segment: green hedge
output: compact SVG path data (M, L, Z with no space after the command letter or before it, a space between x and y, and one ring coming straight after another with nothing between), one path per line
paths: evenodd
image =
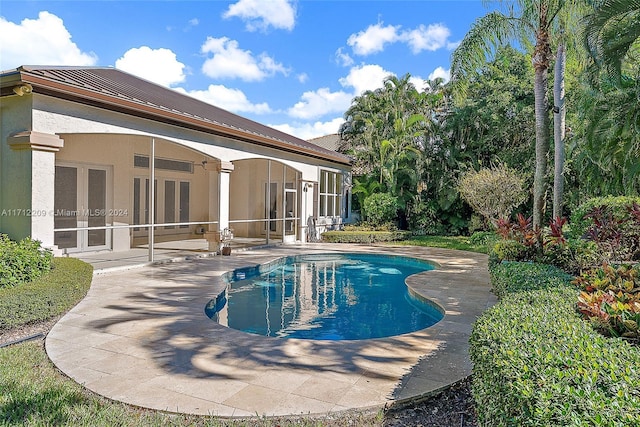
M35 280L16 287L8 288L0 288L0 330L6 330L16 327L49 319L64 313L74 306L86 295L91 283L93 271L92 266L80 260L72 258L54 258L52 270Z
M371 224L376 225L381 225L387 223L392 222L397 218L398 204L397 198L389 193L374 193L364 199L364 210L366 221Z
M411 237L411 233L407 231L329 231L322 233L322 241L330 243L352 243L369 244L379 242L385 242L405 240Z
M22 283L31 281L39 277L50 270L53 257L51 251L42 248L40 242L27 238L23 239L18 242L10 240L8 236L4 234L0 234L0 288L16 286Z
M490 274L493 291L500 299L508 294L528 290L532 290L563 287L572 287L571 282L574 278L562 270L556 267L550 265L530 262L522 262L504 261L495 265L490 268Z
M501 301L482 315L475 323L470 339L470 354L474 365L472 390L480 426L640 426L640 349L622 340L606 338L595 331L576 311L577 290L566 286L565 278L554 269L533 263L502 263L491 268L491 275L494 286L503 289ZM545 282L544 277L548 277L560 286Z

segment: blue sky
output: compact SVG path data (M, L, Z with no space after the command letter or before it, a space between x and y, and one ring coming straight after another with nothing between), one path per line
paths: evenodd
M126 0L69 0L63 1L3 0L0 4L0 69L6 70L23 65L74 65L116 67L304 139L336 132L353 97L381 86L384 76L391 74L401 77L409 72L418 88L427 78L448 77L450 55L475 20L490 11L481 0L343 1L312 0L158 1Z

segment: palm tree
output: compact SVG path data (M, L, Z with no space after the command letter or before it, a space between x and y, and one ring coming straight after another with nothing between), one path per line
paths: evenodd
M624 60L633 45L640 37L640 0L598 0L594 11L585 18L585 28L584 37L587 48L598 67L603 69L618 81L622 74Z
M396 193L396 171L408 167L416 170L414 166L408 166L407 162L414 162L415 158L411 156L423 138L426 119L421 113L425 100L410 81L409 73L401 78L390 76L385 79L382 87L373 91L368 91L355 98L351 106L345 114L345 122L339 130L343 141L341 150L356 157L356 166L361 165L370 172L379 171L379 183L384 185L389 192Z
M554 106L553 110L554 114L554 174L553 207L553 217L558 218L562 217L562 211L564 187L564 178L563 176L565 157L564 145L565 141L565 130L566 126L565 121L566 114L565 103L565 84L564 79L566 63L566 50L564 40L560 40L558 44L554 69Z
M540 227L544 211L547 164L547 159L550 143L549 121L547 92L548 86L547 74L552 58L551 45L560 13L580 2L577 0L518 0L514 2L500 1L509 5L507 13L494 11L478 19L453 53L452 60L452 79L454 87L464 90L464 83L467 77L485 63L488 57L494 54L497 47L511 40L517 41L523 46L533 46L532 59L534 70L534 85L535 143L535 162L533 208L533 226ZM513 4L517 5L518 16Z

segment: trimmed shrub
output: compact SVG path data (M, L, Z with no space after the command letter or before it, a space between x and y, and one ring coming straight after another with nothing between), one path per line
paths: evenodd
M64 313L80 301L86 294L91 284L93 269L91 265L74 258L53 258L53 269L41 277L17 287L7 288L0 288L0 331L28 324L47 320Z
M554 289L564 287L575 289L571 284L573 277L556 267L549 265L538 263L532 263L504 261L489 268L493 292L500 298L512 293L523 291L543 289Z
M51 264L53 257L51 251L42 248L40 242L27 238L17 242L10 240L6 234L0 234L0 288L15 286L35 279L50 270Z
M488 245L496 243L499 237L494 232L486 231L477 231L472 234L469 238L470 243L477 244L484 244Z
M364 210L366 214L366 221L374 226L395 221L397 217L398 206L398 202L397 198L388 193L376 193L367 197L364 201Z
M582 270L591 268L599 263L599 257L597 253L597 247L594 242L582 239L574 239L572 238L567 240L565 245L546 245L543 252L536 259L537 262L553 265L571 274L575 275L579 274Z
M500 165L478 171L469 171L462 176L458 185L458 190L462 198L472 207L474 211L486 218L495 227L498 219L509 218L514 209L520 205L526 199L527 193L524 189L524 180L520 173L503 165Z
M322 241L330 243L350 243L369 244L379 242L387 242L405 240L411 237L411 233L407 231L330 231L322 233Z
M498 264L503 261L532 261L535 257L535 247L527 246L515 240L498 240L493 246L489 254L489 266L493 266Z
M621 340L606 338L594 331L589 324L580 319L575 310L576 291L562 287L558 289L544 289L511 293L482 315L475 324L470 340L470 354L474 365L472 389L480 426L640 426L640 350Z

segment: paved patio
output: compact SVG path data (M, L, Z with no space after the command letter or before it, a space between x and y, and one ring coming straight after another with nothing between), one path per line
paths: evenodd
M378 409L429 395L469 375L468 339L474 320L496 300L490 290L486 255L432 248L311 244L265 248L235 253L228 257L217 256L95 274L88 296L57 323L46 337L46 350L53 363L66 374L89 389L108 398L147 408L173 412L234 417L322 414L351 409ZM226 287L220 277L224 272L240 267L259 264L295 253L357 252L393 253L431 260L439 264L440 268L409 277L406 282L414 290L439 304L445 311L444 319L430 328L395 337L357 341L321 341L273 338L248 334L218 325L203 314L205 304Z

